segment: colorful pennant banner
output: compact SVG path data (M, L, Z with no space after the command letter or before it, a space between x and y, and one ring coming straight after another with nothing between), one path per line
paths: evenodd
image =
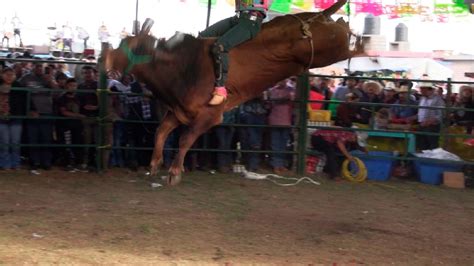
M433 19L433 15L440 22L445 22L450 16L457 15L465 15L469 14L469 6L465 4L465 0L379 0L354 0L349 2L341 12L346 14L355 15L361 13L368 14L372 14L376 16L385 15L389 18L395 19L396 18L411 16L419 16L423 19ZM273 0L270 6L271 11L282 13L290 13L300 11L315 11L325 9L334 4L338 0ZM217 1L224 1L230 5L234 5L235 0L212 0L211 4L215 5ZM197 0L201 3L207 5L208 0ZM183 1L194 1L192 0L180 0Z

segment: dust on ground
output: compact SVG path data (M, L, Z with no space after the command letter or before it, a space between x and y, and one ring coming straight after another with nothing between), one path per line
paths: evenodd
M292 264L355 265L363 264L430 265L434 264L469 265L474 264L474 191L449 189L412 182L394 181L380 183L370 182L359 184L344 182L336 183L320 177L321 187L302 183L292 187L281 187L267 181L246 180L237 175L214 175L204 172L186 173L180 186L152 188L150 184L156 181L139 174L114 169L106 175L70 173L54 169L39 176L31 176L26 171L0 172L0 264L145 264L176 265L213 264L222 265L261 264L284 265Z

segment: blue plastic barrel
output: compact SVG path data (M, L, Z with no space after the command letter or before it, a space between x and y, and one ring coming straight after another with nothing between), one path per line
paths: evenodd
M370 151L368 155L365 154L359 151L353 151L352 154L357 157L363 161L367 169L367 177L369 180L382 181L386 181L390 178L393 167L395 160L396 159L392 157L392 152L376 151ZM370 158L366 156L380 156L391 157L393 158Z
M427 184L436 185L440 185L442 182L444 172L458 172L462 171L463 165L458 163L435 162L421 161L415 161L414 166L415 164L415 171L417 174L420 182Z

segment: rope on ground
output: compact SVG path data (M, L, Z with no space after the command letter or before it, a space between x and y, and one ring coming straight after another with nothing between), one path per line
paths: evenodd
M352 161L347 159L343 162L341 171L344 178L350 181L355 182L364 182L367 177L367 169L364 163L358 158L354 157Z
M304 181L308 183L310 183L314 185L320 185L322 184L308 177L294 178L289 177L285 177L273 174L260 174L252 172L246 171L242 172L242 174L244 178L255 180L267 180L272 182L280 186L294 186ZM295 181L291 183L282 183L276 180L282 180Z

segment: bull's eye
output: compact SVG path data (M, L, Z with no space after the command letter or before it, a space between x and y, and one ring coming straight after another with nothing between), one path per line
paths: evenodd
M135 54L140 55L144 55L146 52L146 45L144 43L140 42L139 42L134 50L135 50Z

